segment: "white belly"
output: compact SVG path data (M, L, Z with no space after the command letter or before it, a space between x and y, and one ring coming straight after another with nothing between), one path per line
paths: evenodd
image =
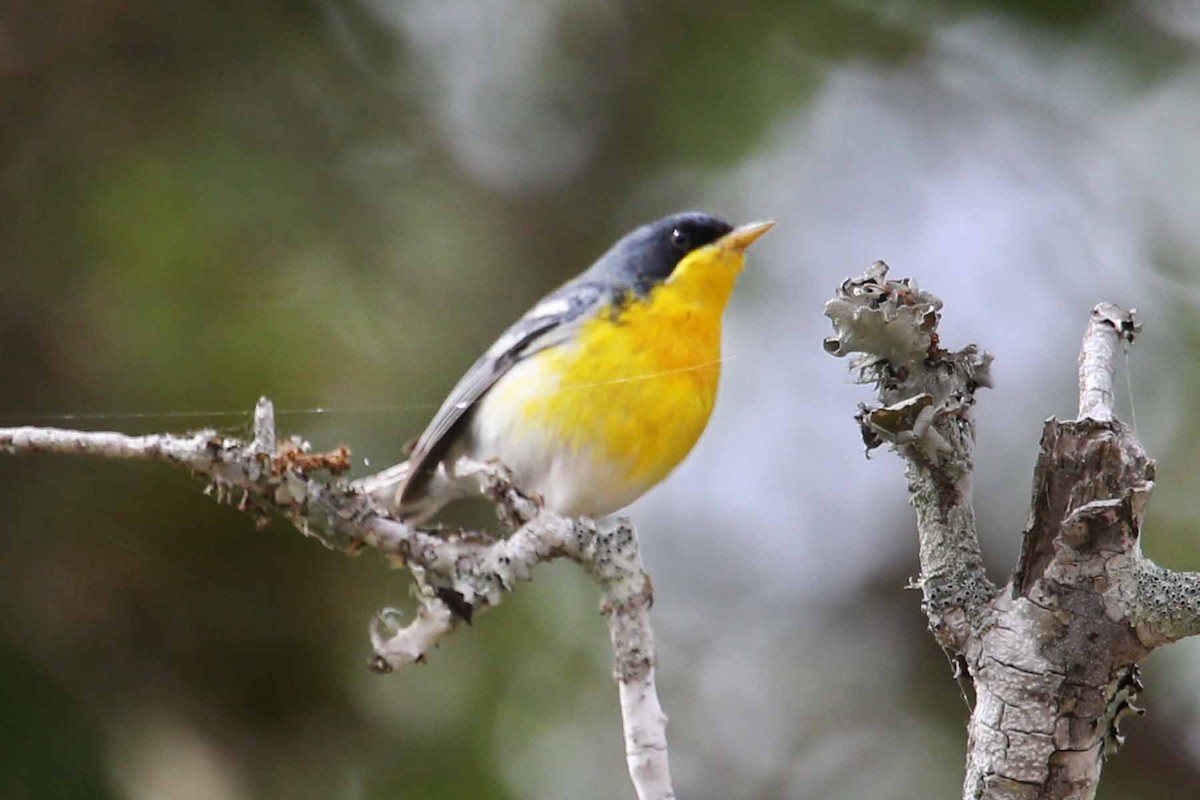
M600 517L616 512L636 499L647 487L629 485L623 475L589 449L576 449L525 417L523 412L527 400L556 389L557 378L538 368L535 359L516 364L480 402L471 422L471 435L465 449L466 454L476 460L497 459L512 471L519 487L530 494L540 495L547 509L566 516Z

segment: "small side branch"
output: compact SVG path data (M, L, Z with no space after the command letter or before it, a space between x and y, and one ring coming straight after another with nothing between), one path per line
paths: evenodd
M651 582L643 567L635 529L626 518L599 525L588 520L572 520L542 511L529 518L533 505L508 485L502 475L483 467L484 487L512 518L529 520L508 538L489 542L466 536L449 541L435 553L422 553L418 581L421 604L415 619L403 628L395 627L395 613L383 613L371 633L377 656L373 666L383 672L423 658L429 647L450 633L457 621L438 598L450 595L470 609L493 606L518 581L527 580L533 565L564 556L581 564L602 586L601 610L607 619L614 656L614 677L618 684L628 766L639 800L674 800L670 776L666 734L667 720L658 698L655 678L656 650L648 612L653 601Z
M880 405L862 405L857 417L868 452L886 443L891 445L906 459L910 498L917 515L924 608L941 645L962 653L975 633L987 625L996 589L985 574L972 503L974 428L970 413L977 388L990 385L990 356L972 345L953 353L940 347L937 330L942 302L909 280L887 280L888 266L878 261L861 277L847 280L824 309L836 332L823 343L827 352L838 357L854 354L850 367L858 382L876 385Z
M1122 342L1131 345L1142 327L1134 322L1135 310L1125 311L1112 304L1102 303L1093 308L1085 333L1079 357L1079 419L1089 418L1099 421L1108 421L1114 419L1114 393L1113 389L1117 352Z
M350 469L349 451L342 447L330 453L315 453L300 439L278 440L271 401L263 397L254 410L253 441L243 442L208 431L182 436L163 434L144 436L39 428L0 428L0 454L53 453L157 461L183 467L209 483L205 491L264 522L272 515L281 516L330 547L353 554L368 546L411 569L417 605L415 616L404 625L397 610L383 610L369 631L375 654L371 667L385 673L412 663L423 663L439 642L480 611L496 605L540 563L566 557L581 564L602 586L602 610L608 621L623 720L628 767L639 800L674 800L667 755L666 723L655 685L655 645L648 614L652 600L650 579L642 566L636 532L627 519L600 526L588 519L568 519L545 511L518 491L499 465L460 464L460 474L475 473L483 493L495 503L502 520L515 530L510 536L498 539L482 532L461 532L442 536L416 529L391 516L394 487L406 470L402 463L354 483L313 477L321 472L336 476Z
M1127 600L1130 619L1135 626L1140 640L1148 647L1155 647L1191 636L1200 635L1200 572L1179 572L1163 568L1146 559L1138 565L1127 584Z
M255 438L248 443L208 430L186 435L158 434L134 437L114 432L95 432L32 427L0 428L0 453L81 455L117 459L155 461L181 467L209 483L205 491L221 502L230 502L263 522L273 514L289 519L307 535L314 536L331 548L355 553L368 541L387 555L406 557L414 542L432 538L378 512L365 496L344 482L318 480L312 475L323 472L336 476L350 469L349 451L342 447L330 453L312 453L309 444L294 438L277 442L270 400L262 398L255 410Z

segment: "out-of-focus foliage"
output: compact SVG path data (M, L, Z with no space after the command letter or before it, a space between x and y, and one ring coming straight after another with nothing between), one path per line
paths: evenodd
M687 206L781 223L756 249L730 313L723 395L710 430L683 469L634 509L656 584L662 677L682 798L951 797L961 778L964 707L904 581L916 571L914 534L895 460L864 460L850 416L861 393L821 351L821 304L841 279L878 257L945 297L947 342L978 341L996 351L997 388L981 396L978 501L987 552L999 579L1015 557L1041 419L1072 413L1074 352L1088 308L1101 298L1139 307L1148 325L1130 380L1141 433L1161 467L1146 549L1176 568L1200 568L1197 393L1200 389L1200 158L1200 7L1194 2L656 2L608 1L39 2L16 0L0 12L0 420L143 431L210 426L244 431L254 399L265 392L283 409L333 408L333 413L284 412L283 426L324 446L347 442L366 470L393 462L461 371L505 324L635 223ZM203 497L186 477L146 465L3 458L0 480L0 796L16 798L607 798L627 796L617 714L593 587L573 569L550 569L435 653L430 666L383 679L366 673L365 621L378 606L406 603L407 579L370 556L348 561L278 525L256 533L246 518ZM1130 725L1130 746L1107 767L1101 797L1176 798L1200 794L1200 647L1185 642L1147 663L1149 717Z

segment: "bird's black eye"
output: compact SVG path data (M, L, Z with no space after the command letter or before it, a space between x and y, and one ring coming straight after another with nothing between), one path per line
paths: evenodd
M690 248L691 243L691 239L689 235L678 227L671 231L670 239L672 246L681 251L687 252Z

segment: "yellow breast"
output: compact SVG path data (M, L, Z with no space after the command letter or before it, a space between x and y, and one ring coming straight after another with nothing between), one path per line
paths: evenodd
M535 355L537 372L553 377L551 388L523 398L521 417L527 426L541 428L550 440L576 454L591 454L638 495L666 477L688 454L705 429L715 404L721 367L721 318L743 262L742 255L708 246L693 253L677 267L672 277L649 293L618 308L604 310L583 325L574 342Z

